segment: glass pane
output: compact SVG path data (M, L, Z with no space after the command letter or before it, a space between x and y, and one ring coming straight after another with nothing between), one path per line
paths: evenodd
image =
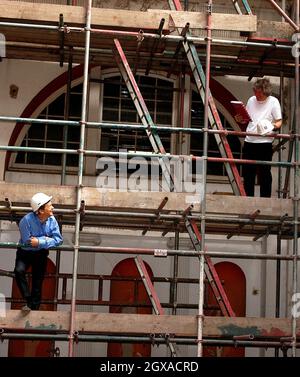
M53 165L57 166L61 165L61 161L62 155L58 153L47 153L49 154L45 154L45 164L48 165Z
M133 101L130 99L126 100L128 99L122 99L121 104L122 112L128 110L136 111Z
M79 127L75 127L69 126L68 129L68 141L78 142L79 144L80 134L80 129Z
M118 98L120 94L120 85L116 83L110 83L105 80L104 89L104 96L107 97L116 97Z
M105 98L104 96L103 103L103 107L106 109L110 108L113 109L118 109L119 107L119 99L109 98Z
M16 158L15 162L18 163L25 163L25 152L18 152Z
M121 121L124 122L137 122L137 116L135 111L123 111L121 114Z
M63 126L57 125L52 125L54 124L49 125L48 123L47 128L47 139L50 140L57 140L55 141L62 140L63 138Z
M67 157L66 162L67 166L73 167L77 167L78 165L78 155L67 155Z
M36 147L40 148L44 147L44 141L30 140L28 140L28 147Z
M72 95L71 93L70 100L70 116L76 117L80 117L81 115L82 100L82 96L76 95Z
M46 141L46 147L49 148L54 148L61 149L62 147L62 142L58 142Z
M65 94L62 94L62 95L52 102L48 107L48 113L49 117L52 115L64 114L64 108Z
M119 113L118 111L108 110L103 110L103 115L102 117L103 121L119 121Z
M43 158L44 154L42 153L37 153L31 152L33 153L27 153L27 163L30 164L35 164L42 165L43 163Z
M45 135L45 125L43 124L32 124L29 129L28 132L28 138L33 139L44 139Z
M167 101L163 101L165 102L157 102L157 112L160 112L169 113L170 116L172 112L172 103Z
M156 115L156 123L158 124L162 124L171 126L172 122L172 114L168 114L158 113Z
M150 112L154 112L155 108L155 102L151 100L148 99L146 102L146 105L149 111Z

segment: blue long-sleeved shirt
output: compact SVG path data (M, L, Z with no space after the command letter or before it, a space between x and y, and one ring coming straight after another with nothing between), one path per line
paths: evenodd
M23 217L19 224L20 235L21 233L20 243L24 244L28 244L28 247L21 246L27 250L37 251L41 249L47 249L51 248L56 247L62 244L63 240L61 235L57 221L54 216L50 216L43 224L38 217L34 212L30 212ZM30 247L30 237L36 237L39 243L37 247Z

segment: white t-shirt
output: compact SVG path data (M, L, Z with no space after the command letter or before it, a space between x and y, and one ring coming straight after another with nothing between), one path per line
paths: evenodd
M280 104L277 98L273 96L269 96L265 101L257 101L256 97L252 95L249 99L247 103L246 108L252 120L248 125L246 131L248 132L257 133L257 125L261 120L266 119L273 123L276 120L282 119L282 116ZM245 141L252 143L272 143L274 138L270 137L266 137L246 136Z

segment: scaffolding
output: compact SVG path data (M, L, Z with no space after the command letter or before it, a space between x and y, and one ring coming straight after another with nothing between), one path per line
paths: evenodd
M276 287L276 317L279 317L280 285L280 262L285 261L292 263L292 295L297 293L299 257L298 247L299 153L299 56L291 57L292 46L289 40L269 40L264 37L241 40L220 39L213 36L213 23L212 0L208 1L203 27L206 31L206 36L192 36L193 18L189 26L188 18L192 12L180 13L183 20L179 23L174 12L170 13L169 20L178 34L169 34L165 29L165 12L153 11L154 18L160 21L156 32L130 30L130 26L123 28L92 28L92 0L86 0L85 5L85 26L69 26L64 21L64 14L60 15L57 26L48 21L43 23L29 22L0 21L0 28L10 36L17 30L27 30L39 30L47 43L47 53L42 60L49 60L54 48L49 41L58 33L60 42L59 59L61 66L66 62L65 52L69 50L68 71L68 91L70 91L72 63L83 61L83 89L80 122L67 120L69 104L66 98L64 121L49 119L47 123L60 125L64 130L64 148L21 147L4 145L0 146L0 151L13 152L22 151L56 153L62 153L64 157L61 175L61 185L66 183L66 156L71 153L79 156L76 189L60 188L77 199L59 206L56 212L62 224L75 224L73 247L63 246L57 249L56 291L55 304L70 304L70 312L60 313L56 320L52 312L43 312L43 321L55 322L55 328L47 333L41 331L25 332L24 319L18 317L17 311L11 310L1 325L0 339L20 339L61 340L69 342L68 356L74 356L74 344L79 341L169 344L171 355L175 355L173 344L192 344L198 347L197 356L203 356L203 346L275 347L277 357L279 350L291 349L294 357L299 346L300 330L296 315L291 318L241 318L227 317L212 317L204 315L205 297L205 260L210 257L219 258L239 258L276 261L277 274ZM203 157L192 156L190 160L203 162L203 196L201 204L175 210L176 202L169 207L174 210L164 211L165 204L172 201L171 196L157 195L155 210L135 210L131 207L101 208L91 199L86 207L90 192L83 184L83 169L85 156L129 157L127 152L94 151L85 149L85 132L87 127L103 129L145 130L154 148L154 153L150 156L159 160L164 175L170 175L163 162L165 151L158 135L161 132L204 135ZM87 107L90 61L91 53L93 57L92 64L111 64L115 47L121 51L118 38L126 43L126 55L130 65L134 62L134 71L142 67L148 72L152 69L160 69L160 60L165 59L171 72L179 73L174 66L182 45L187 55L185 62L189 62L192 75L196 72L189 58L190 45L195 48L194 56L205 57L205 80L202 84L204 108L204 126L201 130L183 127L157 127L142 108L141 125L88 122ZM241 160L225 153L221 158L207 157L208 135L212 134L220 141L231 135L243 137L251 134L240 131L230 131L209 125L211 106L210 89L211 62L215 67L220 66L226 72L230 65L230 74L251 76L258 71L263 74L278 75L278 60L280 64L282 77L295 77L295 106L293 126L290 134L273 134L281 145L289 141L289 160L273 162ZM134 323L126 323L127 328L121 325L125 317L117 314L95 314L92 321L88 313L76 312L76 304L109 305L102 297L103 281L113 281L113 277L105 275L78 274L78 254L85 251L107 253L150 255L157 257L174 257L174 275L167 280L170 285L170 301L161 305L172 309L172 316L162 314L158 316L147 315L141 320L132 314ZM285 201L275 214L270 209L267 216L261 216L262 208L268 211L270 199L253 198L247 215L226 212L213 214L208 208L206 188L207 161L224 163L231 168L237 164L266 164L286 169L286 183L292 169L294 182L292 200L285 200L287 193L287 182L283 188L279 179L278 198ZM97 226L101 220L101 226L148 231L175 232L175 249L158 249L86 246L80 244L80 232L84 226ZM277 254L222 252L206 250L206 232L227 235L228 239L235 235L253 235L255 240L266 235L277 235ZM178 256L199 258L199 279L178 278ZM199 301L196 305L177 303L177 287L180 282L197 284L199 288ZM1 220L18 221L30 208L23 205L13 204L7 193L4 202L0 207ZM76 295L78 279L90 279L98 281L98 300L77 300ZM196 250L179 250L179 234L186 231L186 222L200 228ZM18 49L32 47L32 58L38 58L42 43L17 42L12 39L8 41L8 52L18 58ZM270 4L277 10L294 32L299 32L299 0L295 2L295 22L274 1L268 0ZM72 275L59 273L60 251L73 251ZM66 131L70 126L80 128L80 144L78 149L67 148ZM41 119L0 116L0 121L33 124L43 123ZM292 255L281 255L280 243L283 238L293 239ZM239 16L254 17L246 0L242 2L247 15L244 15L236 0L232 2ZM198 308L198 316L178 316L176 312L180 308ZM238 334L229 332L225 338L220 330L221 326L230 325L238 326ZM33 327L38 328L41 313L32 311L30 319ZM179 12L183 11L180 1L169 1L170 7ZM66 288L68 279L72 282L71 299L66 299ZM237 183L237 189L232 191L242 199L245 194L241 185ZM9 242L0 242L0 248L17 248L17 244ZM63 298L58 298L58 279L63 281ZM103 42L91 41L91 35L103 35ZM164 56L157 52L159 44L164 44L166 52ZM9 193L13 185L5 184L0 191ZM73 37L72 49L65 47L66 39ZM0 276L14 277L11 272L0 270ZM183 159L188 156L168 154L168 158ZM230 55L239 55L238 63L232 64ZM146 329L152 326L160 330L149 334ZM136 336L129 335L136 332L136 320L141 328ZM231 46L224 56L221 51L224 46ZM148 153L134 153L138 157L149 157ZM114 329L108 327L113 318L116 324ZM252 325L256 327L255 335L248 329ZM187 327L178 329L179 320ZM237 177L234 173L230 180L236 183ZM139 95L133 94L133 103ZM164 279L154 278L155 283ZM8 299L8 303L19 300Z

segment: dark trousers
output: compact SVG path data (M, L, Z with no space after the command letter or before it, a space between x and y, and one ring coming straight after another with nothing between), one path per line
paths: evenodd
M256 175L258 172L258 179L260 186L260 197L271 197L272 185L271 165L266 165L244 164L243 169L244 185L247 196L254 196L255 180ZM272 143L251 143L245 142L243 149L243 159L263 161L272 161Z
M26 300L28 306L33 310L38 310L40 305L41 299L42 284L46 270L47 262L47 257L50 251L44 249L37 251L28 251L18 248L16 257L15 268L14 270L15 274L16 282L23 298ZM31 265L32 271L32 278L31 291L30 291L28 282L26 278L26 272Z

